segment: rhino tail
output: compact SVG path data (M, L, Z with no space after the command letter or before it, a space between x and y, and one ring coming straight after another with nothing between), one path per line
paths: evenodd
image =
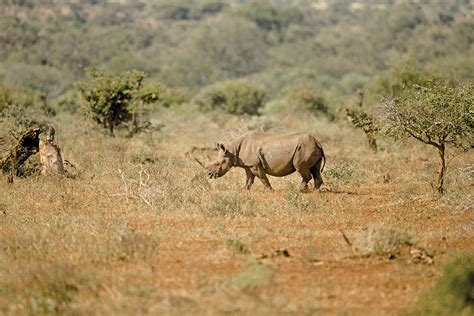
M322 156L323 164L320 170L321 174L323 171L326 163L326 159L323 147L322 146L319 141L318 141L315 139L316 144L321 151Z

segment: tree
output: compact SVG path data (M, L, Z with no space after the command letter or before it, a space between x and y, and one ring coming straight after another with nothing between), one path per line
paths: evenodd
M207 111L216 109L220 109L233 114L244 114L256 115L259 113L259 109L264 105L266 94L263 88L252 82L242 79L237 80L229 80L211 85L202 89L195 98L194 101L202 111Z
M85 81L76 83L76 87L82 95L86 104L86 111L94 120L108 129L110 136L114 136L114 128L117 126L134 118L134 112L137 108L137 104L141 104L153 102L158 99L158 92L146 91L143 90L142 82L145 77L145 73L134 70L130 71L126 71L116 76L105 75L93 67L90 71L91 78L90 81Z
M329 108L326 100L318 89L309 84L302 84L298 85L292 85L283 89L277 98L266 104L262 112L266 114L273 114L278 113L286 115L291 113L300 112L308 114L311 113L320 116L325 116L332 120L334 117Z
M428 145L434 146L438 151L440 159L440 164L436 186L437 190L442 194L444 190L444 183L447 165L446 160L446 151L448 147L468 149L474 146L474 137L473 133L474 127L474 87L472 82L462 82L455 84L431 75L423 79L424 84L407 84L403 92L396 97L383 100L379 107L386 134L396 139L406 137L412 137Z
M185 39L177 47L170 49L163 61L162 75L169 84L176 86L184 86L196 88L208 85L218 81L242 77L261 71L267 62L267 50L260 30L252 23L240 18L229 17L212 19L207 22L199 24L197 28L187 34Z
M238 11L241 15L254 22L261 29L267 32L275 32L279 42L284 41L284 31L290 24L300 24L303 20L304 17L301 11L295 7L291 6L279 5L280 6L273 5L271 1L261 0L259 1L254 1L244 6Z

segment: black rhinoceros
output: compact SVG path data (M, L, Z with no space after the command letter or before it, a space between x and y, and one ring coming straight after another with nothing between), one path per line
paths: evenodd
M323 183L321 175L326 160L322 146L312 135L303 133L283 135L277 135L254 131L246 133L230 142L228 145L217 143L218 152L217 159L208 165L204 165L198 161L207 171L210 178L215 178L223 176L233 167L240 167L244 169L246 173L246 188L250 190L256 175L262 182L267 189L273 190L266 175L279 177L286 176L296 171L302 176L302 182L300 186L301 191L308 191L308 183L313 177L315 184L314 189L318 190ZM324 158L323 167L320 166Z

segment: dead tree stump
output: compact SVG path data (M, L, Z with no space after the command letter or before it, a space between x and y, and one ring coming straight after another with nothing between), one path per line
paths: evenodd
M40 140L39 145L39 151L41 167L41 175L56 174L64 174L64 166L59 147L54 140L55 136L55 130L51 125L47 132L45 141Z
M32 128L19 137L17 143L13 148L7 155L0 159L0 169L5 173L9 173L7 181L11 184L13 181L13 176L15 175L18 168L21 165L32 155L38 152L39 148L39 136L41 132L40 128Z

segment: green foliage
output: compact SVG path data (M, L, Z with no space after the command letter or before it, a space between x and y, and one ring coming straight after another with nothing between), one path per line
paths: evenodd
M164 57L163 76L171 84L177 86L199 87L213 83L217 81L240 77L255 73L263 69L266 63L266 49L261 33L254 24L241 18L229 17L221 17L201 24L192 31L189 31L189 35Z
M354 110L350 109L346 109L346 114L350 122L357 128L362 129L365 134L367 138L369 146L375 151L377 151L377 147L375 135L379 132L379 128L376 121L373 116L367 113L360 108Z
M434 288L427 292L422 296L420 306L409 314L416 315L472 315L474 312L474 296L474 256L471 252L454 258L443 267L443 276L439 279Z
M199 20L211 15L215 15L225 9L227 5L223 1L217 0L182 1L177 2L170 0L163 0L153 3L152 8L156 11L156 15L158 18L172 20Z
M45 103L45 98L42 94L25 88L5 85L0 83L0 114L9 107L12 106L33 107L34 106L43 106Z
M432 75L413 75L408 81L401 76L403 84L397 96L384 100L378 107L380 118L385 134L396 139L412 137L426 144L436 147L440 157L440 167L436 187L439 192L443 192L444 177L446 169L445 151L448 145L465 149L472 148L474 137L474 86L470 81L454 83Z
M70 90L64 93L54 100L54 107L57 111L61 112L65 112L74 113L79 109L79 106L80 96L77 90Z
M325 10L314 9L314 1L235 1L231 3L219 0L94 1L62 1L53 7L36 1L3 1L2 5L7 15L0 17L0 82L23 86L40 91L53 98L70 89L73 82L84 79L84 67L96 65L112 74L118 74L129 69L145 71L165 84L195 92L205 86L219 81L250 76L268 89L272 96L278 95L282 87L308 82L332 102L351 94L372 78L389 69L394 61L404 59L433 69L456 79L468 79L474 70L471 60L473 53L473 22L465 15L473 9L472 3L457 0L441 1L428 5L410 1L392 1L375 5L372 0L358 1L360 9L355 10L351 1L329 1Z
M238 12L238 13L252 21L255 22L258 27L267 32L271 31L275 32L279 41L283 40L284 31L289 25L302 23L303 15L301 11L295 7L287 6L276 6L267 0L261 0L252 2L242 7Z
M206 111L217 109L221 109L232 114L248 114L255 115L259 113L259 109L263 106L266 95L264 89L249 81L243 80L230 80L215 84L205 88L197 95L194 101L199 107L201 110Z
M12 50L17 49L22 45L26 44L30 46L34 44L38 39L38 28L31 24L16 17L9 16L5 16L0 19L0 28L2 31L0 34L0 46ZM6 53L6 50L2 50L2 52Z
M159 98L154 100L149 100L153 104L153 108L159 107L170 108L174 106L180 105L190 100L187 92L185 90L172 88L164 85L159 86L149 86L144 87L145 91L151 89L149 96L153 96L153 93L156 93L156 91L159 91Z
M265 106L264 112L269 114L272 113L281 113L308 112L333 118L333 114L329 110L326 100L322 96L317 90L311 87L302 85L304 86L298 86L287 88L281 92L279 99L272 101Z
M370 104L379 102L381 98L396 98L407 92L407 88L418 85L423 86L427 84L429 80L428 74L422 69L407 65L403 65L392 68L389 74L381 77L376 80L368 86L368 96Z
M66 86L64 83L64 79L68 80L55 68L45 65L30 65L23 63L12 63L3 71L4 82L10 85L22 86L29 89L41 91L48 96L56 96L60 94L65 90Z
M419 77L409 80L402 80L404 84L397 87L401 88L394 98L388 99L381 103L380 107L386 134L396 139L410 136L427 144L438 146L445 144L450 144L454 146L467 148L473 145L474 114L473 110L474 100L474 85L470 82L463 82L455 84L434 76Z
M20 87L5 85L0 83L0 122L4 130L10 130L21 131L31 127L45 124L49 116L55 115L55 111L51 107L47 105L45 95L40 92Z
M90 81L85 81L76 83L76 87L82 95L85 101L85 106L87 114L91 116L94 120L108 129L111 136L114 136L114 127L128 121L132 120L134 112L139 105L139 100L143 103L149 103L158 100L158 93L151 89L142 89L142 82L145 77L145 74L136 70L124 72L116 76L105 75L93 67L90 72L91 77Z

